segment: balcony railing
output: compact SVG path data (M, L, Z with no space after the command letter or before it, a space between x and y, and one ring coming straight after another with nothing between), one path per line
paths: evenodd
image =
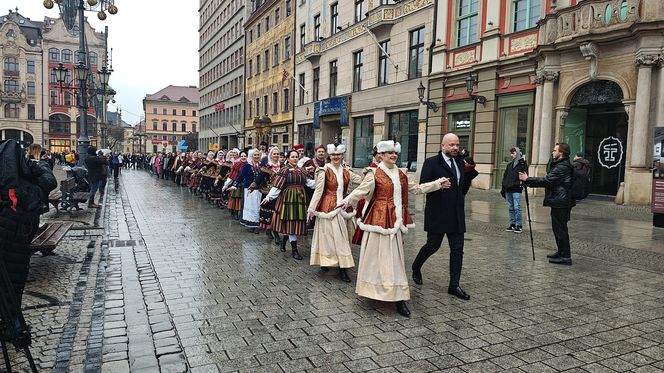
M642 0L586 0L574 6L562 9L555 13L548 14L541 24L540 31L540 43L547 44L561 42L585 35L629 28L632 24L640 20L641 4Z
M18 77L20 74L20 72L16 70L11 70L5 69L3 73L5 77Z

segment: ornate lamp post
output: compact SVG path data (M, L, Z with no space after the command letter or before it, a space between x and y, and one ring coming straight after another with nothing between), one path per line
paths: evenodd
M78 18L79 49L77 52L77 63L74 68L78 85L78 94L77 105L79 113L79 136L78 143L79 165L84 165L85 160L90 142L88 135L87 121L88 99L88 74L91 72L88 65L87 50L85 36L85 22L84 11L97 11L98 18L103 21L107 18L105 11L111 14L116 14L118 9L113 0L87 0L87 6L85 0L44 0L43 4L45 8L50 9L57 3L59 7L61 17L66 28L69 32L73 32ZM57 68L54 68L57 78L61 85L64 81L67 69L60 63Z

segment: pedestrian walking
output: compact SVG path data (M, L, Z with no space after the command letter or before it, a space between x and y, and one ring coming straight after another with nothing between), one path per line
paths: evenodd
M120 172L120 167L121 169L123 163L122 156L119 152L114 152L112 157L111 164L113 175L114 180L118 180L118 179ZM95 152L96 154L96 150L95 148Z
M260 221L260 204L262 200L262 195L258 192L254 192L254 190L249 188L251 185L261 173L260 164L259 165L262 154L258 149L252 149L248 151L247 163L243 166L239 175L233 183L232 190L239 187L243 189L243 204L241 224L249 228L251 232L256 234L260 233L259 229Z
M90 189L88 201L88 208L100 208L99 204L95 204L95 198L96 192L100 189L100 185L104 177L104 166L108 164L106 161L97 156L97 148L91 145L88 149L88 156L85 160L85 164L88 171L87 179L90 185ZM102 198L98 201L101 203Z
M519 234L523 232L522 214L521 205L521 195L523 191L523 187L522 183L519 179L519 173L523 172L527 172L528 167L521 151L517 146L510 149L511 160L505 169L502 181L501 195L506 199L508 206L508 211L509 225L505 230L508 232L513 232Z
M395 302L398 314L408 317L410 312L405 302L410 299L409 285L405 269L402 233L406 233L414 225L408 206L408 192L421 193L435 192L450 186L448 178L438 178L419 185L409 181L407 175L396 166L401 148L400 144L390 140L377 143L377 151L383 155L382 162L375 168L367 168L365 177L359 186L343 199L339 207L344 209L355 204L360 198L367 199L367 213L357 223L364 232L361 246L357 277L356 292L359 296L382 301ZM443 210L437 209L438 214L447 213Z
M572 198L571 190L574 171L574 167L569 160L570 150L570 146L565 143L556 144L552 152L552 158L547 167L547 175L543 177L528 177L527 173L523 172L519 174L519 179L529 187L545 187L544 205L551 208L551 217L552 229L556 240L557 250L555 253L547 255L550 263L568 265L572 265L571 254L571 249L567 224L570 219L571 208L576 204Z
M316 185L308 172L303 168L298 166L297 162L299 156L297 150L292 150L288 152L287 163L276 175L273 186L261 204L266 206L271 200L276 200L272 221L273 231L283 234L280 250L285 253L286 242L290 241L292 257L297 260L303 259L298 250L297 245L298 236L306 236L307 232L306 226L308 201L305 191L305 187L312 188Z
M425 183L442 178L450 179L451 187L427 194L424 218L424 229L427 233L427 240L425 244L420 250L412 265L412 277L416 284L423 284L421 269L428 258L439 249L445 236L447 236L450 252L449 266L450 278L448 286L448 293L464 300L469 300L471 296L460 287L460 279L463 261L464 235L466 228L465 224L464 197L462 189L464 181L464 166L462 161L457 158L459 154L459 137L452 133L448 133L442 138L441 149L438 154L425 160L421 172L420 183Z
M317 169L315 177L315 189L308 208L307 220L311 221L315 215L316 219L313 231L310 261L310 266L318 265L325 272L331 267L338 267L341 280L345 282L351 281L345 269L355 267L350 245L349 231L355 230L352 221L355 213L336 208L348 194L350 184L358 185L362 180L361 176L351 172L343 166L343 156L346 150L344 145L327 144L327 150L332 161Z
M249 187L249 189L261 191L261 201L265 198L274 184L276 177L282 166L280 159L280 152L276 146L269 149L266 164L261 167L261 172L253 183ZM265 230L270 238L274 240L278 246L281 241L278 233L272 229L272 218L276 201L276 199L264 204L260 205L259 219L260 229Z

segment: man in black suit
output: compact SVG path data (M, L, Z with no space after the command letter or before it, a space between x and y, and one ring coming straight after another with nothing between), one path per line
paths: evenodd
M459 285L462 266L465 225L464 196L462 192L464 173L464 162L456 158L459 154L459 139L454 133L448 133L443 138L440 152L436 155L425 160L420 177L420 183L430 182L443 177L449 178L452 187L427 194L424 219L424 229L427 233L427 242L420 250L412 266L413 281L417 284L422 284L422 278L421 269L426 260L440 248L445 235L447 235L450 251L450 280L447 293L468 301L470 297Z

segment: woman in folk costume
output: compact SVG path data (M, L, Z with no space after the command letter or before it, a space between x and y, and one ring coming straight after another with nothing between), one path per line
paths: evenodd
M410 298L407 274L405 270L402 234L407 232L409 228L414 226L408 207L408 192L412 191L417 194L433 192L450 186L449 179L443 178L420 185L409 181L407 175L396 166L401 148L400 144L389 141L382 141L377 144L378 152L383 154L383 161L375 168L368 168L365 177L360 185L342 201L339 207L345 208L363 198L367 200L366 212L362 219L358 219L358 224L364 232L361 245L356 292L360 296L383 301L396 302L397 311L404 316L409 316L410 312L404 302Z
M203 165L205 158L204 154L201 152L196 152L195 160L193 162L190 167L191 177L190 175L189 186L190 191L196 193L197 190L200 184L201 179L201 175L199 172Z
M214 151L209 151L206 158L200 171L201 175L201 182L199 186L199 191L201 194L201 198L205 196L207 197L212 186L214 182L214 178L213 175L215 175L217 171L216 154Z
M262 196L261 200L266 197L273 185L277 174L281 168L280 157L280 151L276 146L269 149L268 153L268 157L265 164L261 168L261 172L253 183L249 187L250 190L259 190ZM272 217L276 200L273 200L268 203L260 206L259 220L260 228L266 231L269 237L274 239L276 244L279 245L281 241L278 233L272 230Z
M317 169L315 178L316 184L312 199L309 205L307 219L311 220L315 215L316 219L313 232L310 265L320 265L322 270L326 272L329 267L338 267L341 280L345 282L351 281L345 269L354 267L354 262L350 246L349 229L353 228L352 219L355 214L335 208L348 193L348 189L351 183L357 185L362 181L362 177L343 167L343 155L346 149L344 145L327 144L327 153L332 161Z
M305 187L313 188L315 184L314 180L310 178L310 174L304 169L297 165L299 156L297 150L291 150L288 154L287 163L276 175L273 186L267 195L262 201L262 205L266 205L271 201L276 199L272 223L273 230L284 235L281 242L280 249L283 253L285 250L286 242L290 240L292 251L292 257L297 260L303 259L299 253L297 247L297 236L306 236L306 231L307 209L308 203L305 191Z
M261 194L249 188L261 172L260 165L261 152L257 149L252 149L248 151L248 162L242 168L239 175L232 184L230 189L243 188L243 204L241 224L249 228L254 233L258 234L260 205L262 198Z
M368 167L374 168L378 167L378 165L382 160L382 153L378 153L376 145L372 150L372 154L373 158L371 163ZM351 242L352 244L361 245L363 233L359 226L356 226ZM356 217L361 220L366 200L363 198L358 201L356 209Z
M229 197L228 208L233 218L239 221L242 208L242 200L244 192L244 187L239 186L229 191ZM247 155L245 151L240 152L236 149L232 150L238 154L240 158L236 158L222 189L222 193L225 192L238 177L242 169L247 162Z
M157 176L157 179L159 179L161 174L161 163L162 161L161 154L158 153L155 158L154 164L156 176Z

